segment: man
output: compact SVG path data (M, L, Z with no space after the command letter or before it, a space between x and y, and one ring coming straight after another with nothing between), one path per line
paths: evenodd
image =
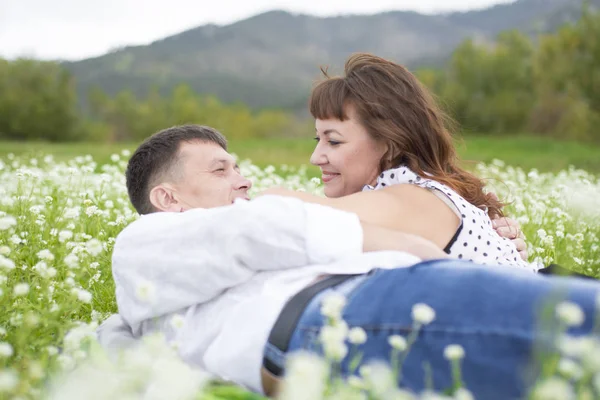
M492 399L523 392L515 370L531 352L531 338L522 339L518 334L533 331L534 304L558 287L565 287L590 317L598 287L566 280L549 283L543 278L451 261L436 261L424 265L420 260L445 258L438 248L419 238L362 223L355 214L277 196L264 196L248 202L249 181L241 176L233 158L227 153L224 137L207 127L184 126L164 130L141 145L131 158L126 175L130 200L142 217L123 230L117 238L112 259L119 315L99 329L100 341L107 347L129 345L130 338L161 331L177 347L183 360L259 392L271 393L283 369L287 351L303 348L302 325L308 330L318 330L323 321L315 316L311 301L328 290L349 290L352 295L344 314L353 325L402 332L411 326L409 307L420 301L435 307L440 319L424 329L404 367L407 371L403 383L416 391L423 387L422 361L431 358L436 385L446 385L450 376L448 366L440 359L445 345L459 342L468 352L463 366L465 379L475 393ZM387 336L373 334L365 345L365 360L390 356ZM588 332L592 324L588 320L580 332ZM522 295L505 298L508 291Z

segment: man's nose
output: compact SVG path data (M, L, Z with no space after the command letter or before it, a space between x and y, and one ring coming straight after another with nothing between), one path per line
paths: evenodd
M327 164L327 158L325 154L321 149L319 145L318 143L310 158L310 164L318 166L322 165Z
M234 186L236 190L249 190L252 186L252 181L251 181L240 174L238 174L238 176Z

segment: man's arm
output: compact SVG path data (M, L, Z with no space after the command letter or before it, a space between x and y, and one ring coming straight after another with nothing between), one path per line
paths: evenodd
M275 196L266 196L251 202L239 202L234 205L209 209L195 209L182 213L156 213L142 217L125 228L117 237L113 253L113 275L115 280L119 311L130 325L152 317L210 300L225 290L245 282L257 272L329 263L363 251L362 228L357 217L350 213L303 202L299 200Z

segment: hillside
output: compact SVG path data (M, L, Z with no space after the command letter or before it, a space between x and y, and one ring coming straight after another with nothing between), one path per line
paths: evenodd
M319 65L331 65L333 71L340 71L345 58L352 52L365 51L393 59L414 68L423 65L440 64L460 42L468 38L491 42L500 31L518 29L532 35L553 30L565 22L576 18L582 4L582 0L519 0L512 3L467 12L432 15L425 15L413 12L394 11L372 15L357 15L322 18L279 11L272 11L226 26L205 25L143 46L127 47L100 57L64 64L77 78L79 92L84 99L90 86L98 86L111 95L127 87L140 96L153 86L165 91L184 81L196 91L213 94L227 102L243 101L255 108L268 107L303 108L311 83L319 77ZM600 5L600 0L593 0L594 5Z

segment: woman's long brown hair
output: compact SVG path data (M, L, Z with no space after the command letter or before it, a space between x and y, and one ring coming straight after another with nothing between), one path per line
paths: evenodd
M360 123L375 140L382 141L389 147L380 164L381 171L402 165L406 165L417 174L424 176L428 173L430 178L447 185L472 204L486 209L491 218L503 216L502 203L483 191L484 185L483 181L460 167L450 131L450 119L442 112L429 92L405 67L379 57L363 53L351 55L345 65L345 77L331 77L322 69L326 79L315 86L311 94L309 105L312 116L317 119L337 119L343 121L348 119L348 109L352 108Z

